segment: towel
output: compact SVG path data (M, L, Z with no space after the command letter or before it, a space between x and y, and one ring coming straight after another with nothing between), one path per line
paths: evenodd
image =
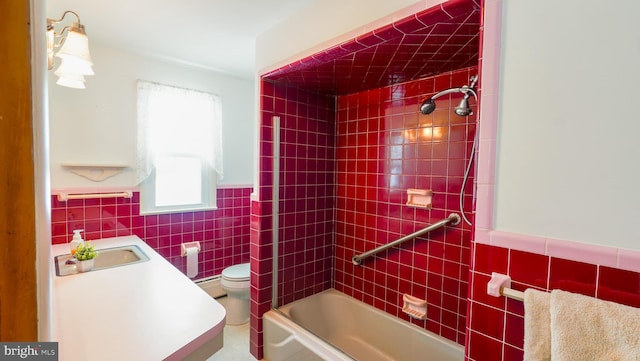
M554 289L551 293L550 307L551 329L551 354L553 361L573 361L596 360L619 361L640 361L640 309L569 292Z
M547 361L551 359L551 339L550 316L550 294L548 293L529 288L524 291L524 308L525 312L524 316L525 320L524 327L524 361Z

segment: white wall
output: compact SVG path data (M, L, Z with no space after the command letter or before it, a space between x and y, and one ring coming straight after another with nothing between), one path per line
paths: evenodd
M636 21L640 10L640 2L632 0L610 2L571 0L530 0L526 1L504 1L503 20L498 148L496 191L495 229L503 231L631 249L640 249L640 230L635 223L640 217L640 160L640 118L637 86L640 82L640 22Z
M49 76L49 101L51 132L50 152L52 189L93 187L112 188L136 186L133 172L136 156L136 80L140 79L210 92L221 96L223 103L223 126L224 178L219 185L251 185L254 153L253 135L255 104L253 82L213 72L166 62L91 44L91 53L94 64L95 75L87 78L86 89L80 90L62 87L55 84L56 78L51 70ZM130 165L131 169L101 182L94 182L69 172L60 166L64 163L101 163Z

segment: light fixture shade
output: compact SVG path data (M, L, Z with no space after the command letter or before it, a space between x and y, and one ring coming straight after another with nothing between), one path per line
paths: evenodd
M59 19L51 19L47 18L47 50L48 70L54 68L54 55L61 59L60 64L55 73L59 78L56 84L68 87L81 89L85 89L85 75L94 75L92 68L93 65L89 51L88 40L86 34L84 25L81 24L79 15L73 11L67 9ZM53 26L62 22L69 13L77 18L77 22L73 22L71 26L66 26L58 33ZM56 44L58 39L61 40Z
M65 76L60 76L56 83L56 84L67 87L79 89L85 89L84 77L81 75L69 75L69 74Z
M82 60L90 65L93 65L89 51L88 43L88 39L86 35L79 26L77 27L72 27L68 32L65 40L62 46L56 55L58 57L62 59L77 59L78 61ZM74 23L75 26L78 23Z
M54 73L59 76L64 76L64 74L85 75L94 75L91 64L79 59L71 57L63 58L60 65Z

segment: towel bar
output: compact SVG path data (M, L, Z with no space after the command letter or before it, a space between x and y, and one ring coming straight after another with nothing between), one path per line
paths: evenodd
M524 299L524 292L519 291L511 289L512 288L504 288L504 287L500 289L501 295L506 297L509 298L521 301L525 300Z
M65 201L75 199L96 199L117 197L130 198L134 197L132 191L125 191L123 192L101 193L82 193L72 194L64 192L59 192L58 197L58 201Z
M497 297L503 296L514 299L522 301L524 300L524 293L520 291L514 290L510 288L511 284L511 278L507 275L502 274L493 272L490 280L487 285L487 294Z

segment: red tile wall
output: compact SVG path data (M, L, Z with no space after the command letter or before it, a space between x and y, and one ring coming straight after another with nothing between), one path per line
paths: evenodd
M249 239L250 195L252 188L222 188L217 191L218 210L140 216L139 192L134 192L133 198L112 198L58 201L57 196L52 196L52 244L69 243L74 229L84 229L83 238L89 240L119 236L135 235L139 237L181 271L186 272L186 264L181 254L180 244L186 242L199 241L201 245L199 256L199 272L196 279L219 275L225 267L241 263L249 262L250 243Z
M273 131L272 116L277 114L281 118L279 283L278 304L285 304L333 286L339 290L408 321L409 317L400 311L404 292L430 301L427 321L411 321L422 327L460 343L464 343L468 264L471 229L465 225L451 227L415 241L398 251L390 251L354 269L350 260L354 254L413 232L458 211L459 191L475 132L475 116L459 117L452 112L462 96L449 96L438 99L438 110L430 115L419 115L419 104L437 90L468 84L468 78L478 70L472 67L421 80L338 97L337 107L332 97L264 81L262 85L262 110L260 176L260 200L252 208L252 304L251 347L254 357L262 357L262 314L271 307L271 232ZM405 207L407 188L433 189L435 195L432 211ZM467 183L466 209L471 210L473 173Z
M463 117L455 115L453 109L461 99L460 95L442 97L436 101L437 109L430 115L420 115L419 105L436 91L468 84L469 77L477 73L476 66L437 76L339 97L337 119L337 173L336 240L334 280L335 288L353 297L454 341L464 345L467 301L467 277L470 254L471 228L464 223L438 230L367 260L360 266L353 266L351 259L354 255L395 240L445 218L451 213L459 213L459 194L475 133L475 116ZM403 293L428 300L427 321L411 319L402 312ZM429 210L406 206L408 188L433 190L433 208ZM464 202L468 213L472 208L473 172L468 180Z
M280 115L280 137L279 252L279 267L278 304L283 305L326 289L331 286L331 273L333 250L333 232L335 148L335 100L331 97L274 83L273 88L274 114Z
M547 291L559 289L582 294L635 307L640 307L640 273L585 263L481 244L474 244L473 264L470 275L471 281L469 296L469 321L468 326L467 359L477 361L519 361L523 359L524 321L524 307L522 302L502 297L493 297L486 294L486 286L493 271L510 275L512 279L512 289L523 291L527 288L534 288Z
M271 308L272 282L272 239L273 137L273 116L280 116L279 238L279 251L278 304L282 305L318 292L330 287L333 257L333 232L335 184L334 180L335 158L335 97L328 95L304 90L263 80L261 85L260 170L260 201L252 204L251 227L251 269L252 273L251 306L252 317L251 332L251 352L258 359L262 359L262 314Z

